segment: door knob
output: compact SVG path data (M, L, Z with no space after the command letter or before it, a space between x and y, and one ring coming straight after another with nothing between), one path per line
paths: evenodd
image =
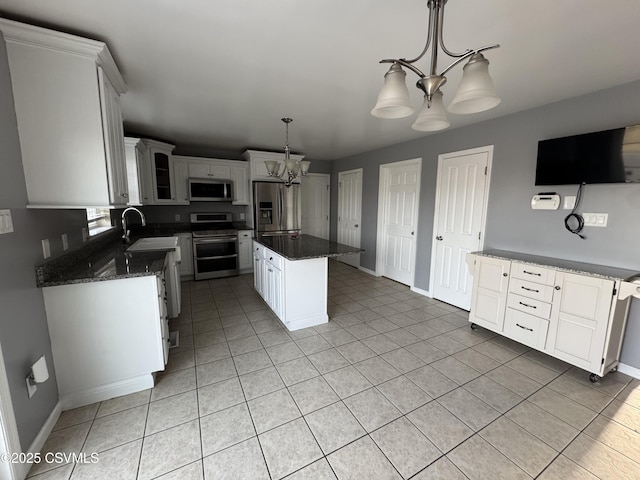
M436 237L436 240L441 241L443 240L443 237L439 235Z

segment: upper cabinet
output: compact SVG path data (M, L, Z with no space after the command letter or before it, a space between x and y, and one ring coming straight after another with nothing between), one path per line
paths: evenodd
M175 146L165 143L144 138L143 143L147 149L151 173L153 194L153 204L176 204L176 181L174 171L172 153Z
M77 208L113 206L126 206L129 201L123 130L119 96L126 91L126 86L107 47L104 43L0 18L0 27L6 43L29 207L36 208Z

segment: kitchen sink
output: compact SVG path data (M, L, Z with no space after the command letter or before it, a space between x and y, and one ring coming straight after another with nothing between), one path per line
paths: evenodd
M176 249L179 243L179 238L174 236L170 237L148 237L140 239L127 248L127 251L142 251L165 250L169 250Z

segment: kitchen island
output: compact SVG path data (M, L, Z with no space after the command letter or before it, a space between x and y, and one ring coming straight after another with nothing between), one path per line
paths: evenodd
M308 235L283 236L258 236L253 243L254 277L254 286L263 299L288 330L292 331L328 322L327 305L328 273L328 258L361 253L362 249Z

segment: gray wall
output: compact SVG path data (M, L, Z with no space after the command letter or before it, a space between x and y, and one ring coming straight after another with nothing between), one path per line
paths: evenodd
M42 293L35 285L35 266L43 261L41 239L50 238L52 255L57 256L62 253L61 233L67 233L71 249L82 245L81 228L87 225L85 211L57 210L26 210L26 188L22 164L13 99L4 40L0 38L0 139L2 150L0 185L0 209L11 209L14 228L14 233L0 235L0 304L2 308L0 319L0 337L22 449L27 450L57 403L58 395ZM31 366L43 353L46 357L50 374L48 381L40 385L34 397L28 399L25 380Z
M419 157L423 159L422 168L416 275L415 286L428 291L429 285L437 163L439 154L494 144L493 168L488 208L485 248L497 248L640 270L640 257L638 253L640 185L587 185L583 191L583 199L579 212L609 213L607 228L585 228L587 239L583 240L565 230L562 220L568 211L533 211L530 207L531 198L536 192L553 190L562 195L575 195L578 186L534 187L537 146L538 140L607 129L640 123L640 81L629 84L463 128L451 130L356 156L334 161L332 173L332 237L335 238L337 227L337 175L339 171L363 167L363 190L362 247L367 251L361 255L361 266L375 271L376 234L379 169L381 164ZM623 352L623 362L640 368L640 309L634 299Z

